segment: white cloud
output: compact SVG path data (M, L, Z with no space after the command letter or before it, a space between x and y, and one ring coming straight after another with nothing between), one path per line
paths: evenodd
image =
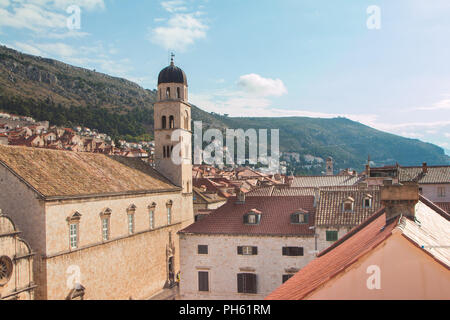
M159 17L154 19L156 23L165 21L165 25L156 27L149 28L149 40L165 49L184 51L198 40L206 38L206 33L208 28L201 16L205 13L198 11L194 12L188 8L186 0L171 0L169 1L162 1L161 5L170 15L168 19Z
M185 5L185 1L181 0L173 0L171 1L162 1L161 4L162 6L167 12L172 13L183 11L187 11L187 7Z
M10 1L8 0L0 0L0 7L8 7L10 5Z
M280 79L276 79L264 78L257 74L248 74L240 77L238 82L238 86L245 92L249 94L263 97L270 96L281 96L287 93L287 90L284 84Z
M166 49L170 49L184 51L197 40L205 38L208 27L197 17L195 13L180 13L172 16L167 22L166 26L158 27L150 30L150 40L154 43L161 46Z
M414 110L423 110L427 111L438 110L450 110L450 99L446 98L439 101L430 106L420 107L415 108Z

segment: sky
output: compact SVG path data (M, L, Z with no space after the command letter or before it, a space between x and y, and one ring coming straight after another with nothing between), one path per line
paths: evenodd
M175 64L181 67L188 76L190 101L205 110L233 116L303 116L328 118L342 116L384 131L437 144L450 154L450 0L369 0L139 0L0 0L0 43L23 52L55 59L133 81L148 89L156 89L158 72L169 63L171 51L175 54Z

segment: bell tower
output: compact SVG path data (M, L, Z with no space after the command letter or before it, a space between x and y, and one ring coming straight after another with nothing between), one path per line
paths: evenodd
M162 174L174 184L182 188L184 194L192 193L192 171L191 148L191 107L188 101L188 87L186 75L183 70L175 66L174 61L174 55L172 54L170 65L161 71L158 78L158 84L157 101L154 105L154 124L155 146L155 162L156 170Z

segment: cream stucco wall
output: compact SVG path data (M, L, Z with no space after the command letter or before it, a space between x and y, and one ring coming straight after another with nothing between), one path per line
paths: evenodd
M408 300L423 299L450 299L450 271L408 240L400 233L395 233L383 243L346 270L317 289L305 298L310 300L333 299L345 300L350 299L376 300L391 299L404 299ZM372 273L368 273L368 266L379 266L381 289L368 289L367 282Z
M334 243L333 241L327 241L326 238L326 231L338 231L338 240L345 236L351 229L351 227L343 226L337 226L335 227L318 227L316 228L317 238L317 244L318 252L320 252L326 249Z
M262 299L282 284L282 275L290 273L285 270L291 268L300 269L314 259L314 237L264 237L234 236L180 235L180 251L181 274L180 293L181 299L208 299L227 300L231 299L240 300ZM247 294L237 293L237 273L255 273L257 277L257 294ZM209 271L209 280L210 292L198 292L198 271ZM282 250L283 246L297 246L304 247L304 256L300 257L282 256ZM258 246L258 255L252 256L237 255L237 246ZM197 245L208 245L208 255L197 255Z
M450 202L450 184L420 184L419 187L422 188L422 193L425 197L434 202ZM438 196L438 188L440 187L445 189L445 195L444 197Z

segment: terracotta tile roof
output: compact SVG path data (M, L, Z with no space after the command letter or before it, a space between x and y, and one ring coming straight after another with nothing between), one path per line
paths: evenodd
M226 198L221 197L216 193L211 193L203 192L202 189L194 187L193 186L193 191L200 197L205 201L208 203L214 203L226 201Z
M295 188L284 186L266 186L262 187L256 188L247 193L246 197L261 196L314 196L316 192L317 188Z
M360 224L381 208L379 188L373 189L362 190L355 188L341 189L320 190L320 194L316 214L316 226L355 226ZM354 203L352 212L345 212L343 206L344 201L348 199L353 199ZM372 206L369 208L365 208L363 202L366 197L371 197Z
M317 187L336 186L351 186L356 184L359 182L360 178L353 176L297 176L299 177L294 177L292 183L291 187L312 187L319 188Z
M126 159L118 157L111 158L101 154L72 152L24 147L0 146L0 163L6 166L27 183L45 197L67 197L74 196L152 191L163 190L177 190L179 189L149 166L138 159Z
M250 236L255 235L259 235L266 236L270 235L299 236L314 236L314 230L310 229L314 222L314 197L307 196L301 197L247 197L244 204L237 204L235 197L228 199L228 202L205 218L180 231L180 233L207 234L246 235ZM308 211L311 215L309 220L309 224L291 224L290 215L301 209ZM245 225L243 222L243 216L252 210L257 210L261 212L261 222L257 225Z
M450 214L450 202L436 202L435 204L439 207L441 208L449 214Z
M331 246L319 254L317 258L311 262L283 285L266 297L267 300L301 300L350 266L390 237L394 229L400 230L402 235L446 267L450 269L450 248L444 247L450 240L450 216L437 212L429 201L421 197L419 202L416 206L416 216L418 223L406 218L394 219L387 225L383 208Z
M402 182L417 180L421 184L450 184L450 166L427 166L427 172L423 173L423 167L399 167L399 181Z

